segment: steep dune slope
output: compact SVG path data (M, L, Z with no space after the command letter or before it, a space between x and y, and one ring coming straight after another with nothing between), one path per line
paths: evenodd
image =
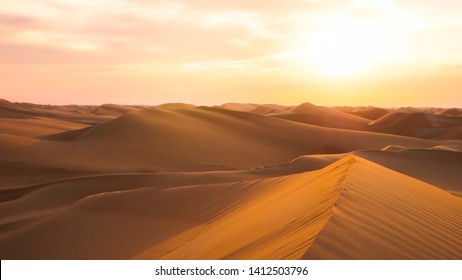
M462 259L462 200L436 187L411 178L356 156L348 156L320 170L282 177L233 183L180 187L163 189L149 188L120 192L112 192L89 196L48 218L0 238L0 255L1 259L18 258L102 258L227 259L298 259L302 258L367 259Z
M343 185L343 190L337 203L332 217L303 257L308 259L462 259L462 199L452 195L434 186L422 182L391 170L356 156L356 162L350 170Z
M331 215L333 206L340 191L344 175L353 162L351 158L339 162L322 170L283 177L226 184L182 187L170 189L156 189L152 188L121 192L116 192L87 197L65 210L49 218L6 236L0 239L0 255L1 259L18 258L111 258L130 258L142 253L138 257L147 258L299 258Z
M371 150L355 151L350 153L340 154L308 155L301 156L286 165L287 169L293 170L299 172L304 170L309 171L315 168L322 168L350 154L358 156L388 168L419 180L436 186L453 194L460 196L462 195L462 174L459 169L462 164L462 153L457 149L458 145L452 144L453 150L428 149L409 149L405 147L392 147L385 150Z
M296 162L279 166L246 170L232 171L193 172L183 173L176 172L172 173L155 173L111 174L75 177L34 185L5 188L0 188L0 236L12 230L16 230L38 220L46 217L88 196L109 192L122 191L144 188L164 188L195 185L201 185L250 180L294 174L320 168L319 162L312 160L305 160L301 162ZM18 224L13 228L7 225Z
M272 167L233 171L196 172L186 173L118 174L77 177L35 185L0 189L0 201L10 201L0 205L0 226L13 221L17 222L32 217L43 217L71 204L87 196L107 192L127 190L148 187L168 187L241 181L246 180L273 177L294 174L322 168L344 157L349 154L333 154L331 155L316 155L302 156L287 164ZM405 149L397 152L383 151L361 151L352 153L399 172L439 187L451 193L458 195L462 193L461 183L462 179L459 166L462 162L462 153L433 150L409 150Z

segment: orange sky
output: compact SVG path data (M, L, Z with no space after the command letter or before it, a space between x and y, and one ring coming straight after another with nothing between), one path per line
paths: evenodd
M98 0L15 0L0 2L0 98L16 101L61 104L99 104L103 103L154 104L169 102L182 102L198 104L218 104L228 102L244 102L298 104L307 101L321 105L434 106L462 107L462 2L457 0L409 0L405 1L371 0L288 0L284 1L244 0L227 1L221 0Z

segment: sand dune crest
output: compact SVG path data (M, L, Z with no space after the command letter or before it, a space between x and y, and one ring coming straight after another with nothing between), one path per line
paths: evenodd
M148 188L89 196L49 218L6 236L0 239L0 253L2 258L132 258L199 259L297 259L301 258L394 259L408 258L419 259L450 259L462 257L462 200L438 188L401 174L356 156L348 156L320 170L275 178L215 185L206 185L159 189ZM71 240L80 245L74 249Z

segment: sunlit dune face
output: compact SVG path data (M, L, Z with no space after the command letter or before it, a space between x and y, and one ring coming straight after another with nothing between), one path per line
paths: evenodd
M315 33L309 41L304 55L309 63L313 65L319 73L329 76L347 76L368 70L372 66L391 59L397 50L396 38L398 34L394 34L392 30L383 26L379 23L344 18L334 20L324 28Z

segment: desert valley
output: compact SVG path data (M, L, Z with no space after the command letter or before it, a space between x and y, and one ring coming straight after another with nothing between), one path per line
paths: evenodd
M305 103L295 106L229 103L218 106L198 106L180 103L172 103L155 106L134 106L107 104L99 106L67 105L43 105L10 102L2 99L0 105L0 259L462 259L462 108L426 108L326 107Z

